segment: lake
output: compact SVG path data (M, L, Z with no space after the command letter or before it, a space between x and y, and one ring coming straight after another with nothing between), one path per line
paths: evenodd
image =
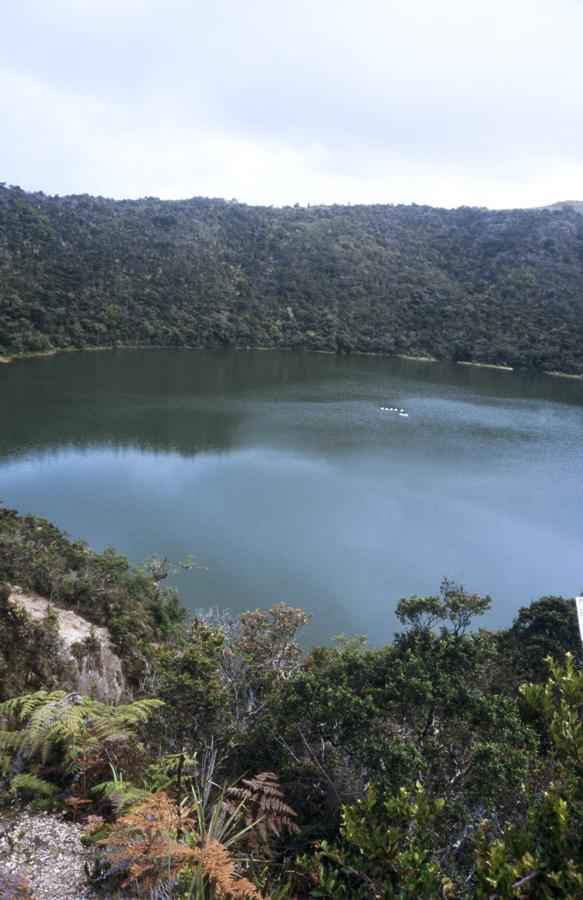
M573 597L583 586L583 382L450 364L355 356L345 357L313 353L243 351L128 350L72 353L18 361L0 367L0 497L6 506L44 516L99 551L112 545L136 563L157 552L177 561L194 552L203 567L185 573L175 580L183 602L191 608L215 606L237 612L282 601L314 614L304 639L321 643L336 634L368 634L374 645L390 640L398 625L393 609L400 596L436 593L444 576L463 584L468 591L493 594L495 605L482 624L492 627L509 625L518 608L549 592ZM407 410L408 417L379 409L393 406Z

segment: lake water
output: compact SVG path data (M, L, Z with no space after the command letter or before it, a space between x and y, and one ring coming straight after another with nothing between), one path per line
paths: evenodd
M0 497L6 506L41 515L98 550L112 545L136 562L159 552L176 561L193 552L205 568L184 573L176 583L184 603L192 608L216 606L237 612L282 601L314 613L307 641L326 641L335 633L368 634L374 644L390 640L398 625L393 610L400 596L436 592L444 575L463 584L467 590L493 594L495 604L484 625L508 626L519 607L548 592L572 596L583 587L583 384L579 382L445 364L287 352L236 351L138 350L76 353L19 361L0 367ZM382 405L406 408L408 417L379 410Z

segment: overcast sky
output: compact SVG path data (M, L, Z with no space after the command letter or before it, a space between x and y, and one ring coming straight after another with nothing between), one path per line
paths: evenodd
M259 204L372 202L503 207L540 205L567 199L583 199L583 0L105 0L0 0L0 181L52 194L89 193L120 198L149 195L170 198L218 196Z

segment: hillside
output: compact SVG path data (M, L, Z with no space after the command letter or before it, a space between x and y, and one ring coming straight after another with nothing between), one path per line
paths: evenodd
M50 197L4 186L0 188L0 355L9 356L58 348L126 345L232 347L260 346L422 355L576 373L583 373L583 219L571 203L540 210L437 209L421 206L254 207L212 199L116 201L88 196Z
M555 210L559 210L565 207L570 207L574 209L577 213L583 214L583 201L576 201L568 200L566 201L562 201L542 207L544 209Z
M399 898L403 900L582 897L583 867L582 659L574 600L548 595L520 609L512 628L498 632L477 627L493 601L445 580L434 596L401 598L395 607L401 627L389 645L370 649L364 639L343 637L303 652L296 638L309 615L282 604L233 616L210 611L187 620L160 581L161 569L135 569L113 550L97 555L44 520L0 508L0 897L31 899L97 896L224 900L239 898ZM126 679L129 697L110 703L97 696L99 685L78 679L66 656L95 661L107 625Z

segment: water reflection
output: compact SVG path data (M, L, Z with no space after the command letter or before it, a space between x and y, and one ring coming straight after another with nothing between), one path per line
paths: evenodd
M517 607L547 592L571 594L580 587L583 537L583 384L481 369L360 357L341 358L315 354L219 351L122 351L63 355L20 362L0 368L0 494L7 505L44 515L97 548L113 544L136 561L158 551L178 560L193 551L208 568L186 574L181 583L182 598L192 606L218 605L235 611L282 601L305 607L316 615L310 638L325 640L333 633L370 633L378 641L389 639L396 624L392 610L400 595L434 592L444 574L463 582L469 589L494 593L497 602L489 624L508 624ZM395 404L411 412L406 420L380 413L379 406Z

